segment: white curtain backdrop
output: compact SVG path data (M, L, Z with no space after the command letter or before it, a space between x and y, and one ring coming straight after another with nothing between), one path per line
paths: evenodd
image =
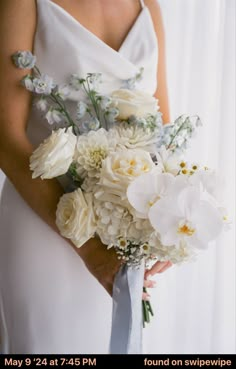
M234 225L235 183L235 61L235 0L159 0L165 23L167 47L168 79L172 119L183 113L200 115L203 125L193 143L189 153L190 158L218 170L225 179L226 187L223 196ZM158 284L156 290L152 292L152 299L155 311L155 318L149 328L145 328L148 341L148 353L235 353L235 243L233 228L207 251L202 253L195 263L175 267L156 278Z
M189 155L196 161L217 169L225 179L226 187L223 197L234 224L234 198L235 179L234 175L235 149L235 92L234 88L235 74L235 18L235 0L159 0L163 15L166 31L169 93L170 97L172 119L183 113L200 115L204 124L193 143ZM235 353L235 244L233 229L221 238L219 242L207 251L202 253L196 262L173 268L167 272L157 277L157 288L152 293L152 301L156 315L151 324L145 331L148 353ZM0 174L0 187L4 176Z

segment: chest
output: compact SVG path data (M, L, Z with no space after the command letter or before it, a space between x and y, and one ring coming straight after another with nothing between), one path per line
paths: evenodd
M84 1L72 0L65 1L61 0L53 0L54 3L58 5L73 17L77 21L89 31L113 49L118 51L130 30L132 28L142 9L140 1L134 0L101 0L88 0Z

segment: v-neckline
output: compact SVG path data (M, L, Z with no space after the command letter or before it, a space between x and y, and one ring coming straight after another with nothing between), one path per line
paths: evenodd
M144 5L138 15L134 21L132 25L122 42L118 50L115 49L109 45L96 35L80 23L72 14L67 11L62 7L53 1L49 0L47 1L50 3L67 16L75 23L85 32L91 37L108 49L117 54L119 54L127 42L130 35L133 31L141 18L146 11L147 7Z

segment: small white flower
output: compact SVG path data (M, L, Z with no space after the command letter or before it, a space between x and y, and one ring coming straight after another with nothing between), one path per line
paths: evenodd
M160 235L161 241L164 246L178 246L181 241L186 241L190 246L198 248L206 248L209 242L217 238L217 236L222 232L222 221L219 210L206 201L201 199L200 191L192 186L188 186L181 191L177 191L175 196L170 196L159 200L150 208L149 215L150 222L154 228Z
M128 247L129 243L124 237L120 237L117 241L117 244L116 245L121 249L126 249Z
M99 86L99 85L102 81L102 74L100 73L88 73L87 76L89 78L87 78L89 85L90 83L90 88L93 90L97 90Z
M70 90L68 85L64 84L62 85L58 85L56 90L55 93L58 96L63 100L66 100L70 94Z
M37 108L38 109L43 112L45 112L48 106L48 103L46 99L45 98L41 98L37 100L35 104L35 105Z
M142 244L141 243L140 249L141 247L141 251L144 255L148 255L149 254L151 249L148 243L147 242Z
M179 155L174 154L171 150L166 149L165 146L161 146L161 147L158 152L158 153L155 152L156 157L159 164L163 166L163 171L169 173L174 174L172 175L177 175L180 169L179 164Z
M83 79L77 74L72 74L70 77L70 84L71 88L77 91L80 90L82 83Z
M106 110L111 104L112 100L109 96L100 96L99 100L99 104L102 110Z
M73 133L71 127L66 130L65 132L65 128L58 129L57 131L53 131L49 137L41 144L39 146L33 153L30 158L30 169L33 171L32 178L41 177L41 179L47 179L56 177L66 173L68 170L72 162L76 143L76 137Z
M91 130L95 131L99 129L101 125L99 120L95 117L94 117L90 119L85 121L82 123L82 127L84 131L91 131Z
M31 69L35 66L36 62L36 57L29 51L17 51L17 52L13 54L12 58L14 63L18 68L23 69Z
M58 204L56 214L56 224L62 235L67 238L71 239L74 244L78 247L82 246L82 245L92 237L93 237L96 230L96 222L93 209L93 197L91 193L85 193L84 195L81 189L77 189L77 190L71 193L66 194L61 197Z
M50 125L53 125L54 123L58 124L57 123L61 122L64 117L64 116L58 109L50 108L45 117L46 117L47 120Z
M129 117L133 115L139 118L145 117L148 114L156 114L158 110L157 100L152 96L142 91L136 90L121 89L112 92L111 96L113 103L114 107L116 107L119 111L119 120L125 120L129 118Z
M85 115L88 110L88 108L87 104L82 101L79 101L77 105L77 112L76 110L77 119L80 119Z
M34 92L34 88L33 81L32 77L30 75L26 75L26 76L22 78L21 82L22 86L23 86L29 91Z
M43 74L38 78L33 78L33 83L34 89L33 91L38 94L49 95L52 91L52 90L55 86L55 85L52 78L49 76L45 74Z
M116 119L119 115L119 111L118 109L113 107L109 107L106 111L105 114L106 120L110 123L114 123Z

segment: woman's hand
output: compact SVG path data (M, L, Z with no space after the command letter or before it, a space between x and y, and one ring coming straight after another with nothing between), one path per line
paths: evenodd
M144 280L144 287L147 288L153 288L156 286L156 282L150 279L149 278L158 273L162 273L168 269L172 266L172 263L169 261L165 261L163 262L157 261L151 268L145 271ZM146 292L144 292L142 298L145 301L149 300L150 295Z
M79 249L74 246L74 248L81 257L90 273L95 277L111 296L112 296L113 285L115 277L121 266L122 262L118 260L117 255L113 247L108 250L106 246L97 238L92 238L84 245ZM154 275L157 273L161 273L168 269L172 264L170 261L162 262L158 261L148 270L146 270L144 277L144 288L152 288L156 286L156 282L147 278ZM147 301L149 297L148 293L143 293L143 299Z
M114 248L108 250L106 246L97 238L92 238L84 245L79 249L74 247L84 262L87 268L90 272L99 282L106 290L112 297L113 284L115 276L119 270L122 263L118 258Z

